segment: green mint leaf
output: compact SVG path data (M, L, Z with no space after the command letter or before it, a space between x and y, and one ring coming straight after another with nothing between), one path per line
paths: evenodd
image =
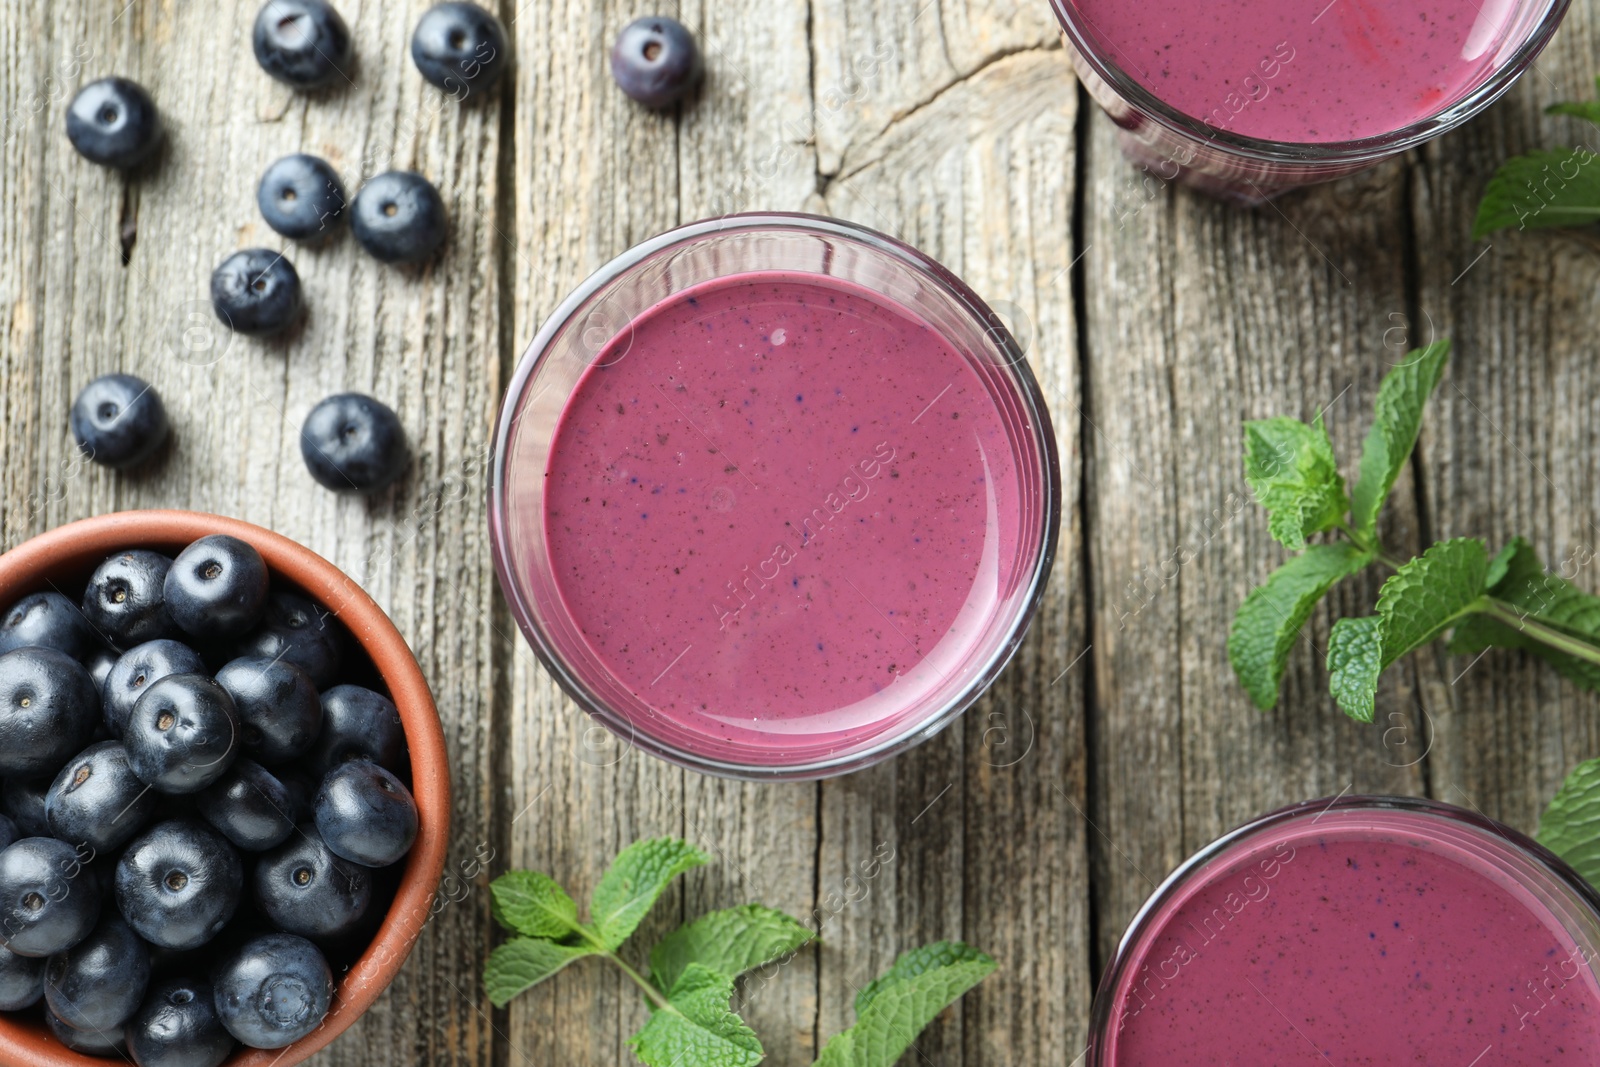
M1293 552L1304 548L1308 536L1331 529L1343 520L1350 504L1320 415L1312 426L1291 418L1276 418L1245 423L1245 477L1253 493L1269 513L1269 529L1273 537Z
M1600 220L1600 172L1596 154L1585 146L1535 151L1506 160L1487 184L1473 227L1474 240L1511 227L1523 230L1579 226Z
M750 904L707 914L669 934L652 949L650 956L650 978L663 991L670 990L689 965L697 963L718 974L733 978L792 953L811 941L815 935L811 930L784 913L757 904Z
M892 1067L920 1033L945 1008L990 974L996 966L994 959L962 943L941 942L901 955L890 971L864 988L856 999L857 1023L831 1039L824 1048L814 1067Z
M595 953L593 949L585 946L568 946L537 938L518 937L507 942L493 951L486 962L484 972L485 989L495 1007L503 1007L519 994L550 977L575 960Z
M576 904L560 885L546 875L531 871L511 871L491 883L492 911L495 919L508 929L529 937L565 940L581 931Z
M1228 640L1228 655L1238 677L1257 707L1265 711L1276 704L1288 657L1308 618L1325 594L1342 579L1363 569L1372 561L1372 555L1343 542L1309 547L1303 554L1292 558L1249 594L1235 618Z
M1565 115L1579 118L1596 125L1600 125L1600 102L1592 101L1557 103L1546 108L1546 114L1557 115ZM1600 78L1597 78L1597 91L1600 91Z
M592 893L590 908L594 930L606 947L613 950L621 946L634 931L673 879L691 869L704 865L710 858L683 840L671 838L658 838L635 842L618 855Z
M1557 575L1547 574L1533 546L1523 538L1514 539L1496 558L1489 571L1489 593L1525 620L1532 620L1590 644L1600 646L1600 597L1588 594ZM1521 649L1542 657L1568 679L1586 689L1600 689L1600 667L1554 648L1532 637L1517 626L1485 616L1476 616L1457 629L1450 646L1451 653L1471 655L1490 647Z
M1364 442L1357 479L1352 495L1351 515L1353 528L1362 540L1370 542L1376 528L1378 515L1406 464L1419 436L1424 406L1440 380L1449 355L1450 342L1445 339L1410 353L1405 363L1391 371L1381 383L1375 406L1375 420Z
M1511 566L1526 546L1531 552L1531 546L1521 537L1515 539L1491 559L1486 575L1486 587L1492 593L1502 584L1509 574Z
M1540 842L1567 862L1592 886L1600 886L1600 760L1591 760L1577 766L1569 775L1542 817L1537 837Z
M1331 630L1327 663L1330 691L1341 710L1358 721L1371 723L1375 716L1375 697L1378 678L1382 671L1381 619L1376 616L1339 619Z
M734 991L733 979L693 962L686 967L670 991L666 1006L657 1009L643 1028L628 1041L630 1046L647 1067L752 1067L762 1061L765 1052L755 1034L728 1006Z

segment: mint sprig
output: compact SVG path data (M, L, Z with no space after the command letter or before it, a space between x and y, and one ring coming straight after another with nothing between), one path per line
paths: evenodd
M1473 225L1473 238L1478 239L1500 230L1514 227L1520 230L1572 227L1600 221L1600 157L1592 148L1581 146L1534 151L1508 159L1498 170L1487 185ZM1568 115L1600 126L1600 101L1562 102L1546 108L1548 114Z
M592 956L609 960L637 985L651 1010L650 1019L627 1043L646 1067L753 1067L765 1058L759 1038L730 1006L738 977L754 969L789 958L816 938L814 932L784 913L754 903L711 912L666 935L650 950L648 977L620 958L619 951L676 876L708 862L708 856L678 838L640 840L619 854L590 895L589 922L581 920L576 900L548 875L513 870L491 885L494 918L516 935L492 952L485 966L484 984L492 1002L499 1008L577 960ZM890 1067L937 1014L995 969L995 962L969 945L941 942L904 954L887 974L868 985L856 999L857 1024L828 1042L817 1067Z
M1347 495L1320 418L1312 424L1281 418L1245 424L1245 476L1260 503L1269 510L1269 529L1288 549L1302 549L1247 596L1234 621L1228 644L1231 663L1254 703L1264 710L1276 704L1288 657L1315 605L1340 581L1378 562L1394 572L1381 589L1374 616L1340 619L1331 630L1327 659L1330 691L1341 710L1361 722L1373 721L1379 676L1402 657L1453 630L1450 651L1473 655L1491 647L1526 650L1541 657L1580 687L1600 690L1600 599L1547 572L1530 544L1520 537L1491 559L1482 541L1470 538L1442 541L1405 563L1389 554L1377 537L1378 516L1419 439L1423 408L1443 375L1450 345L1446 340L1416 351L1381 383L1372 427L1365 440L1354 490ZM1339 540L1307 545L1305 538L1336 531Z

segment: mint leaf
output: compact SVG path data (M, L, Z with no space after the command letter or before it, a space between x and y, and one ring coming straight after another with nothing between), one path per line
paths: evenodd
M1290 652L1316 605L1338 581L1365 568L1373 556L1343 542L1335 544L1310 546L1304 553L1289 560L1247 596L1236 617L1228 641L1229 656L1236 673L1255 705L1264 711L1275 705Z
M658 838L636 842L617 856L596 887L591 898L591 920L596 933L608 949L616 950L631 935L673 879L684 872L708 863L709 857L684 841L673 838Z
M1381 384L1375 404L1375 420L1364 442L1357 479L1352 495L1351 518L1353 527L1361 540L1370 542L1376 528L1378 515L1406 464L1419 436L1424 406L1440 380L1449 355L1450 341L1443 340L1409 354L1406 362L1389 373Z
M699 964L718 974L732 978L792 953L812 940L815 934L793 918L778 911L754 903L707 914L669 934L652 949L650 956L650 978L663 991L671 989L690 964Z
M657 1009L643 1028L628 1041L638 1058L650 1067L752 1067L762 1061L765 1052L755 1034L728 1006L734 991L733 978L716 973L696 962L688 965L670 990L666 1006Z
M563 946L544 939L519 937L507 942L492 952L485 965L484 980L486 991L495 1007L503 1007L519 994L550 977L575 960L596 953L587 946Z
M1489 592L1525 620L1532 620L1590 644L1600 646L1600 598L1584 592L1557 575L1547 574L1533 546L1523 538L1516 538L1496 558L1489 571ZM1600 689L1600 666L1553 648L1514 625L1484 616L1475 616L1455 632L1450 647L1451 653L1471 655L1490 647L1526 650L1543 658L1568 679L1587 689Z
M1375 716L1375 696L1378 678L1382 671L1381 619L1375 616L1340 619L1332 628L1327 659L1330 691L1341 710L1358 721L1371 723Z
M1269 512L1269 529L1273 537L1293 552L1304 548L1308 536L1331 529L1343 520L1350 504L1320 415L1312 426L1291 418L1276 418L1245 423L1245 478L1255 496Z
M1578 226L1600 220L1600 167L1595 166L1597 155L1585 146L1535 151L1508 159L1496 172L1485 189L1473 227L1474 240L1511 226L1523 230Z
M969 946L956 942L941 942L901 955L889 972L863 989L856 1000L857 1023L829 1040L814 1067L892 1067L927 1025L944 1009L996 969L995 960Z
M1566 102L1554 104L1546 108L1546 114L1557 115L1566 115L1582 119L1596 125L1600 125L1600 102L1590 101L1582 102ZM1597 91L1600 91L1600 78L1596 78Z
M1591 760L1577 766L1570 774L1542 817L1537 837L1540 842L1567 862L1592 886L1600 886L1600 760Z
M544 874L530 871L511 871L491 883L492 911L495 919L512 931L531 937L564 940L582 931L577 916L577 905L561 886Z

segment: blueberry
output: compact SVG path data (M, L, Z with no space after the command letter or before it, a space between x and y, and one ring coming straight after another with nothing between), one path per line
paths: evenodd
M16 829L16 839L27 837L52 837L46 814L46 795L53 779L48 777L34 779L16 778L7 779L0 787L0 807L9 817Z
M257 194L258 207L269 226L278 233L295 240L327 237L344 224L345 190L333 168L324 159L306 154L293 154L279 159L268 167L261 180Z
M302 457L314 480L330 490L370 493L385 489L402 475L411 459L404 432L393 409L364 394L349 393L330 396L314 407L305 420L300 439Z
M120 738L125 732L128 719L135 705L152 684L170 675L204 673L206 668L202 657L188 645L176 640L161 639L134 646L117 659L101 689L104 722L114 736Z
M323 0L267 0L258 14L253 31L253 45L256 58L262 69L278 81L300 89L317 88L341 78L347 81L352 57L352 42L348 28L336 10Z
M62 594L52 591L31 594L16 602L0 621L0 654L27 647L51 648L79 661L101 646L101 642L81 610Z
M131 772L124 747L116 741L94 744L65 765L46 793L46 815L52 836L69 843L83 846L95 854L108 854L128 841L149 818L156 805L157 795Z
M0 1012L11 1012L25 1010L43 999L43 975L46 961L41 958L32 958L15 954L8 949L0 946Z
M108 1032L76 1030L51 1012L47 1010L44 1015L49 1030L54 1038L67 1048L81 1054L106 1058L121 1057L125 1049L120 1028Z
M5 815L0 815L0 851L19 839L20 835L15 822ZM0 1010L6 1010L1 1006Z
M293 811L294 801L287 789L277 778L252 760L238 759L228 773L198 796L200 810L205 819L241 850L255 852L272 848L283 842L294 829Z
M192 636L228 639L241 636L259 622L267 601L270 584L268 568L258 551L245 541L228 535L210 535L193 542L177 556L165 578L164 593L167 611L177 625Z
M337 678L342 659L342 640L330 612L301 595L277 588L270 595L262 623L238 643L235 655L259 657L290 663L305 672L319 689L329 686Z
M84 940L93 929L101 911L101 890L95 878L89 876L78 851L65 842L42 837L20 839L0 853L0 943L16 954L31 957L48 957L64 951Z
M242 1043L256 1048L273 1049L284 1047L315 1031L328 1013L333 993L333 975L320 951L307 940L288 934L267 934L248 941L219 967L215 981L215 1006L224 1027Z
M239 753L239 722L230 696L210 678L197 674L169 675L150 685L134 707L126 726L123 739L133 772L159 792L182 795L197 792L223 776Z
M105 680L110 674L120 656L115 650L107 646L101 646L88 653L82 662L97 690L103 692Z
M376 868L389 866L404 857L414 843L418 828L418 812L412 795L395 776L373 763L357 759L335 767L324 780L314 802L315 823L325 844L334 854L353 863Z
M701 78L703 69L700 53L693 36L682 24L671 18L658 16L638 19L625 26L618 36L610 55L610 67L614 80L628 96L649 107L660 109L669 107L683 98Z
M78 395L71 409L69 420L72 434L81 452L96 463L115 469L127 468L141 463L157 451L170 435L170 423L160 396L148 383L133 375L117 373L95 378Z
M100 713L100 701L88 672L75 660L60 651L42 647L22 647L0 656L0 772L11 776L53 776L68 759L87 745Z
M125 1028L128 1051L138 1067L219 1067L233 1051L236 1042L222 1024L216 1010L213 987L209 981L185 978L160 981L151 987L144 1002Z
M152 972L149 950L122 917L111 911L103 915L91 934L74 947L49 959L45 971L45 998L50 1012L78 1031L103 1032L119 1029L141 1003Z
M435 5L422 16L412 37L410 54L425 80L464 101L474 92L481 92L496 82L506 67L509 57L504 29L497 17L476 4L453 0Z
M300 278L286 256L261 247L238 251L226 259L214 271L211 280L211 300L218 318L237 332L248 335L270 335L284 331L299 319L304 308Z
M84 593L82 607L84 617L95 630L117 648L124 650L151 640L176 636L177 628L165 610L163 586L172 562L169 557L153 551L133 549L118 553L103 561L91 577Z
M141 937L159 947L180 950L195 949L213 939L233 916L239 904L243 885L243 867L238 853L224 837L206 825L189 819L174 819L156 825L134 840L123 854L115 869L115 900L122 915Z
M215 680L232 696L241 725L241 741L244 753L265 764L280 764L299 758L314 744L321 730L323 713L316 687L308 675L290 662L247 655L231 661L216 673Z
M448 233L443 202L436 188L422 175L407 171L391 171L377 175L366 182L356 195L353 205L351 226L356 237L368 253L381 261L415 263L427 260L441 247Z
M109 77L87 84L74 96L67 113L66 126L68 138L79 153L94 163L121 169L133 168L150 157L161 140L161 123L153 100L141 86L125 78Z
M409 759L404 730L397 708L385 695L354 685L340 685L329 690L322 695L323 729L318 741L303 765L319 780L339 765L350 760L369 760L394 774L409 770Z
M253 874L253 890L258 909L279 929L302 936L323 940L338 939L356 930L372 901L372 879L368 870L343 860L328 849L312 824L304 824L283 844L262 856Z

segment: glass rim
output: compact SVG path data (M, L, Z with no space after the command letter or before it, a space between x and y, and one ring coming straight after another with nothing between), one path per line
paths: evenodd
M1256 162L1289 166L1328 163L1373 163L1401 153L1460 127L1499 99L1530 66L1548 44L1564 19L1572 0L1544 0L1545 11L1516 52L1485 81L1452 104L1423 119L1393 131L1361 139L1323 142L1296 142L1259 138L1220 130L1166 103L1102 53L1077 20L1089 21L1077 12L1074 0L1050 0L1066 38L1079 57L1124 100L1174 134L1212 144L1219 150Z
M1355 794L1310 800L1286 806L1257 817L1225 833L1187 858L1154 889L1132 918L1118 943L1113 957L1097 983L1090 1016L1086 1067L1106 1067L1103 1042L1113 1023L1115 994L1133 957L1130 951L1147 932L1156 914L1184 887L1210 864L1240 842L1313 813L1313 820L1331 811L1396 812L1432 816L1498 838L1515 854L1547 872L1560 886L1572 892L1600 923L1600 893L1565 861L1523 832L1479 813L1430 799L1404 796Z
M986 692L1020 646L1042 601L1058 548L1063 505L1059 456L1048 408L1036 378L1010 330L982 298L948 268L907 243L867 227L840 219L799 212L755 212L729 214L680 225L632 246L593 272L558 304L519 359L502 398L493 435L488 507L489 534L497 579L521 631L546 669L581 709L627 743L676 766L724 778L756 782L813 780L838 776L882 762L930 738L954 721ZM996 364L1027 411L1038 451L1043 493L1037 549L1026 577L1026 592L1003 625L1003 640L972 672L969 679L935 713L892 730L868 746L839 755L774 766L703 756L649 734L589 690L543 631L536 611L524 598L510 546L509 517L506 506L509 445L529 385L552 351L551 346L588 303L614 282L668 250L721 234L784 232L852 241L896 260L939 287L994 344L1004 360Z

